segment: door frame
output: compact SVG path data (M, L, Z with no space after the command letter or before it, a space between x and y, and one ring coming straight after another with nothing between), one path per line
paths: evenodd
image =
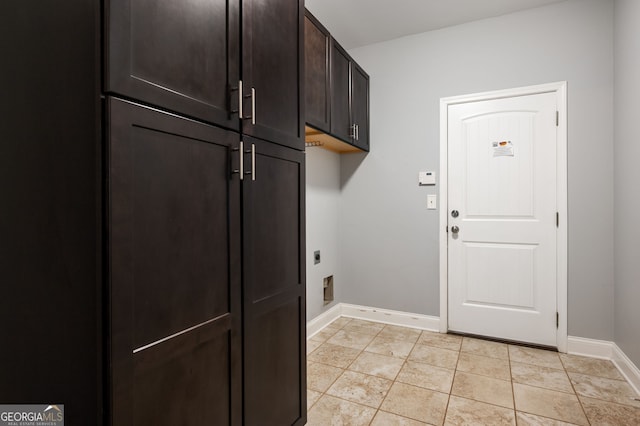
M439 331L445 334L448 330L448 210L448 107L453 105L488 100L547 93L556 93L557 101L557 109L559 113L557 131L557 205L559 216L559 226L557 230L557 280L556 284L557 292L557 311L559 315L557 334L557 347L560 352L567 352L568 337L567 326L568 300L567 296L568 286L568 171L567 165L568 157L567 108L567 81L562 81L553 83L450 97L440 99L440 182L439 246L440 316Z

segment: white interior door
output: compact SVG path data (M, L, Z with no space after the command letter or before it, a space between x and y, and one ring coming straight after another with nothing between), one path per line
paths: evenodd
M448 330L552 346L556 346L557 320L557 202L557 153L556 92L448 105L448 248Z

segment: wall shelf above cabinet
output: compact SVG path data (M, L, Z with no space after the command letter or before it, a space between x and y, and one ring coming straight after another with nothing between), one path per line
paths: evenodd
M307 148L312 147L319 147L338 153L362 152L362 149L336 138L328 134L306 125L305 130L305 139Z

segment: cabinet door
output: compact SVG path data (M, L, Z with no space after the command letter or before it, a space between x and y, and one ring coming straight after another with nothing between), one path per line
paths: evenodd
M250 138L244 138L245 151L254 150L255 164L251 163L251 154L246 154L245 171L255 171L255 175L246 175L243 184L243 307L244 329L244 419L246 425L273 426L305 424L306 420L306 361L304 230L304 153Z
M351 102L352 112L352 121L357 127L353 143L360 148L369 152L369 76L356 64L352 61L351 65L352 69L352 98Z
M331 133L335 136L347 142L351 143L352 125L350 114L350 94L351 90L350 81L350 59L348 55L340 45L336 41L332 39L331 56Z
M231 101L237 109L237 96L230 96L229 86L237 84L239 77L239 0L212 0L190 1L160 0L108 0L106 28L107 35L105 88L107 92L114 93L186 115L238 130L239 126L238 114L231 114Z
M243 105L243 116L248 118L243 119L243 133L283 145L303 150L304 146L303 63L303 28L304 9L303 0L242 0L243 90L245 98Z
M233 148L239 145L238 134L111 98L108 102L108 248L111 347L111 424L119 426L241 424L241 379L240 190L237 176L231 177Z
M305 17L305 119L307 124L325 132L330 132L330 79L329 75L330 37L329 33L319 22L316 18L307 11Z

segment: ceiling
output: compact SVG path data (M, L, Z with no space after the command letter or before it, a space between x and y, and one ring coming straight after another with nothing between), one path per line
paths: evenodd
M353 48L468 22L502 15L518 11L560 2L565 0L305 0L307 9L326 27L345 49Z

